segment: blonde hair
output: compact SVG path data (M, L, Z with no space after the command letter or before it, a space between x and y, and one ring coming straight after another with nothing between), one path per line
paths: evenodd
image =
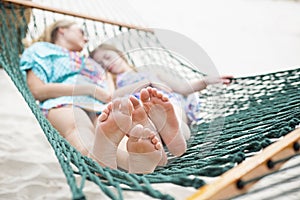
M113 51L117 53L120 57L120 58L124 60L133 71L137 72L137 70L134 66L130 65L125 57L123 52L118 49L114 46L109 44L104 43L102 44L101 44L97 47L91 52L90 51L90 56L93 60L96 53L97 52L103 50ZM117 75L109 72L111 75L115 86L116 88L116 85Z
M60 20L56 21L47 27L39 37L31 43L38 42L44 42L55 43L56 39L57 41L58 29L61 28L68 28L73 25L78 23L74 22L76 21L72 21L64 19L62 20Z

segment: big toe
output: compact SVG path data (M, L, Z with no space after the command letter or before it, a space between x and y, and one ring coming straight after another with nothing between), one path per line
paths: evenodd
M139 101L136 97L132 96L129 97L131 98L129 98L132 104L134 109L138 109L141 105Z
M140 138L142 137L143 133L143 126L140 124L135 125L132 129L131 129L129 133L129 137Z
M120 130L121 130L125 133L128 133L129 129L130 130L132 123L132 115L133 107L131 103L127 97L127 99L123 98L121 99L117 99L113 101L112 116L112 122L113 120L115 125L116 124ZM113 128L112 126L111 128ZM112 125L113 127L113 124Z
M113 107L112 105L113 109L112 108L113 112L120 112L126 115L131 115L132 113L133 107L131 101L130 102L128 98L122 98L118 99L115 99L113 102Z
M148 90L146 89L142 89L140 92L140 98L142 102L146 102L150 100L150 95Z

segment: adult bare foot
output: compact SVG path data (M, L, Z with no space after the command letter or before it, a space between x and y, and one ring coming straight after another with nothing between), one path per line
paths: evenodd
M149 118L145 110L142 105L141 105L139 100L135 97L134 96L130 96L130 100L132 103L134 108L132 114L132 122L133 126L137 125L138 124L142 125L145 128L147 128L154 132L155 132L156 136L159 140L160 144L161 143L161 139L158 133L157 132L156 128L152 122ZM162 158L160 162L157 164L160 166L165 166L167 163L167 156L164 150L162 150Z
M95 140L93 148L91 157L98 161L102 166L106 166L111 168L116 169L117 167L116 155L118 146L124 135L128 133L132 126L132 117L133 105L129 99L117 99L110 103L107 107L98 118L98 121L96 127Z
M180 131L179 123L174 108L172 104L166 96L159 92L154 88L149 87L146 89L142 89L140 92L140 98L142 102L144 108L149 117L156 127L163 141L166 145L171 153L176 156L179 156L185 153L187 147L186 142L183 135Z
M136 173L141 174L152 173L158 165L162 157L162 145L160 142L159 138L156 137L154 132L147 128L144 128L142 125L138 124L133 127L129 133L129 138L127 142L127 150L129 154L128 163L129 169L129 173Z

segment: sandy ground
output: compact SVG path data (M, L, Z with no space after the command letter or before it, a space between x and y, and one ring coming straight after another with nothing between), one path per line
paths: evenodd
M234 0L222 1L218 0L204 1L193 1L189 4L182 5L182 1L172 1L173 7L165 14L166 6L171 4L171 0L161 1L130 0L130 2L153 27L169 29L182 33L191 38L205 49L216 65L221 74L232 74L236 76L252 75L299 67L300 59L300 3L292 1L251 0ZM0 163L0 199L71 199L71 194L65 178L52 150L30 110L4 71L0 69ZM243 199L276 199L270 196L284 193L285 189L291 189L300 185L300 180L291 178L286 185L281 185L270 190L266 190L259 194L244 197ZM174 187L165 183L164 187L154 186L182 200L195 191L189 188ZM261 187L290 176L294 176L300 173L299 167L261 181L257 184L257 188ZM86 191L88 199L107 199L95 186L88 184ZM299 188L289 192L277 199L300 199L300 192ZM143 195L136 196L136 193L125 193L125 199L151 199ZM292 159L286 166L300 163L299 159ZM150 6L150 4L159 4L160 6Z

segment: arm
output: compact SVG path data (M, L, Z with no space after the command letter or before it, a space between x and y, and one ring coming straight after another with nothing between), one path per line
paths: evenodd
M112 95L115 90L115 86L112 74L107 72L106 71L107 80L108 88L110 93L111 93Z
M111 95L101 88L94 85L89 84L83 85L74 85L68 84L52 83L46 84L35 75L32 71L33 70L29 70L28 72L27 70L27 84L35 99L40 101L44 101L48 99L55 98L63 96L69 96L86 95L93 96L99 100L104 102L108 102L111 98Z
M159 75L159 78L162 80L175 92L183 95L186 96L194 92L200 91L204 89L209 85L218 83L229 84L233 76L232 76L210 77L210 76L200 79L188 80L181 77L174 78L167 74L162 75L164 76Z

